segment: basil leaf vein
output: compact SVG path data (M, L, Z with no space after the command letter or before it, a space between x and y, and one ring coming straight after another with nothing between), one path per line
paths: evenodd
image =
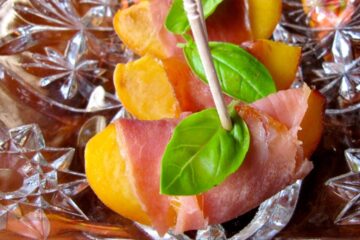
M181 121L175 129L172 137L166 148L162 161L160 185L160 190L162 194L175 195L195 195L206 191L219 184L238 169L245 157L249 147L250 139L250 135L247 127L245 123L234 110L231 113L232 120L234 125L232 131L227 131L222 128L218 115L215 109L208 109L201 112L193 114Z

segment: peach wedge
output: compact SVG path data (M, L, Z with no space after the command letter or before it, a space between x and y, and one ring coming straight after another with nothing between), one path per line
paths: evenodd
M147 215L142 209L131 187L126 171L126 163L120 154L120 150L116 138L116 129L114 124L110 124L101 132L96 135L87 143L85 151L85 171L90 186L101 201L111 209L121 215L128 218L139 222L143 224L150 224L150 221Z
M161 61L149 55L145 55L145 56L133 62L130 62L126 64L118 64L114 72L114 83L117 95L123 105L132 115L141 120L155 120L163 118L174 118L179 116L180 112L180 107L173 88L168 79L167 74Z
M261 62L265 65L271 74L276 84L277 90L281 90L288 89L294 81L300 60L301 56L301 47L291 46L284 43L276 42L269 40L263 40L257 40L253 42L247 43L244 44L246 49Z

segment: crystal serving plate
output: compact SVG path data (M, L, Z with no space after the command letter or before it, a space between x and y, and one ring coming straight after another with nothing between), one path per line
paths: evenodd
M120 117L129 117L113 93L112 74L115 64L137 58L134 54L123 46L112 28L112 18L117 9L133 1L105 0L0 0L0 239L159 239L154 230L123 218L102 204L88 186L84 174L84 163L83 154L85 145L91 137L113 119ZM301 1L285 0L283 17L274 34L275 39L303 46L303 61L299 68L298 83L305 81L323 93L328 99L325 120L325 133L320 147L313 157L315 168L304 181L298 181L261 204L259 208L223 225L211 226L207 229L182 235L166 234L162 239L244 239L350 237L360 236L360 229L355 225L360 223L359 201L360 163L359 149L360 131L358 126L360 111L359 94L360 90L358 34L360 14L359 7L355 8L353 19L333 29L326 29L325 40L321 41L314 36L323 29L310 28L307 17L302 8ZM357 7L358 1L351 1Z

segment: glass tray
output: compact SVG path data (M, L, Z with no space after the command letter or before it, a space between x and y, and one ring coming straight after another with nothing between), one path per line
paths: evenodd
M87 140L107 123L117 117L129 117L113 94L112 72L116 63L128 61L136 57L122 45L112 28L112 16L124 1L110 0L0 0L0 183L0 239L36 239L40 238L57 239L154 239L158 238L151 229L130 221L114 213L101 203L87 185L84 175L83 151ZM294 27L294 22L300 21L296 15L302 8L299 1L284 0L284 16L274 35L274 39L304 46L303 62L299 71L298 81L306 81L327 95L329 103L325 117L325 132L319 147L312 158L315 168L303 182L298 181L264 203L260 207L233 221L201 231L179 236L168 234L163 239L211 238L215 239L278 238L327 238L360 236L360 213L359 209L360 177L357 173L360 166L360 133L358 123L360 119L360 106L356 95L344 105L339 103L341 81L330 91L318 82L319 78L326 78L329 71L324 70L324 58L308 49L313 48L316 30L306 27ZM315 46L317 50L325 55L334 51L332 47L343 40L334 33L331 39ZM353 53L348 64L357 63L359 50L357 38L352 37L350 43ZM10 169L24 167L29 170L19 175ZM38 185L22 189L27 178ZM347 44L340 44L339 49L346 51ZM351 28L349 32L356 36L357 28ZM320 68L323 75L316 74ZM360 91L360 83L355 81ZM304 42L304 36L310 40ZM12 184L1 184L6 181Z

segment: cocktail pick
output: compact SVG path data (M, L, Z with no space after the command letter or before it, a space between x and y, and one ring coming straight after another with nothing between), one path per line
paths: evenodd
M210 88L221 123L224 129L228 130L232 130L232 123L226 107L219 82L211 55L206 32L202 9L202 5L201 0L184 0L184 8L186 12L195 41L195 43L199 52L200 58L205 71L205 74L209 84Z
M197 9L199 13L200 19L204 32L207 42L208 41L207 28L206 29L205 19L204 15L203 8L201 0L196 0L197 8Z

